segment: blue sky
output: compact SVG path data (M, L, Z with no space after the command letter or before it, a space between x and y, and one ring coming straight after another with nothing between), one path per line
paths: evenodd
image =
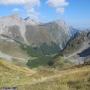
M10 15L17 12L18 13L19 13L21 17L25 17L30 16L31 18L38 19L41 21L47 22L59 19L64 20L71 25L77 27L88 27L86 28L90 27L90 0L15 0L17 1L13 0L0 0L0 16L5 16Z

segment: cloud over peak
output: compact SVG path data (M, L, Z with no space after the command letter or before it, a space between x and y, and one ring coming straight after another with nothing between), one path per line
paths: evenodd
M24 6L24 7L27 12L27 16L28 16L32 19L39 20L39 16L40 14L38 10L40 5L42 4L42 0L0 0L0 5L14 5L15 6L16 4L16 7L11 11L18 12L21 10L18 6L17 8L17 5L21 5ZM56 11L57 12L62 14L63 13L64 13L66 5L67 7L69 3L68 4L67 0L46 0L47 4L47 6L54 8Z
M23 5L27 12L27 16L28 16L33 19L38 19L38 15L39 15L37 10L36 10L40 5L40 0L0 0L0 4L3 5ZM17 7L12 10L14 11L18 11L20 9L18 8L17 10Z

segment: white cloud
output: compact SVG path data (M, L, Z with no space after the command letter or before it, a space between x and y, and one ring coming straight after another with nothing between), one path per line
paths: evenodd
M36 6L34 5L39 5L40 4L40 0L0 0L0 4L8 5L12 4L10 5L15 4L26 4L31 3L29 4Z
M47 3L48 5L56 9L57 12L64 13L65 7L69 5L69 3L65 0L48 0Z
M39 20L39 11L37 10L40 5L40 0L31 0L34 1L38 1L35 3L36 2L32 3L27 3L25 4L25 8L27 11L27 15L31 17L30 18L35 20Z
M36 10L40 5L40 0L0 0L0 4L3 5L24 5L25 8L27 12L28 16L29 16L33 19L39 18L38 17L38 11ZM17 7L16 9L15 7L14 11L18 11Z
M29 5L26 5L25 7L27 11L27 15L31 17L30 18L38 21L39 19L39 13L36 9L36 7L29 7Z

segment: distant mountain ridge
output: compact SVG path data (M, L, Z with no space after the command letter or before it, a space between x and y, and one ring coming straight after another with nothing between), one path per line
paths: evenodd
M28 17L24 19L23 19L17 15L12 15L10 16L0 17L0 46L0 52L5 55L8 55L16 59L21 58L24 60L25 59L27 60L28 58L33 57L39 57L39 58L43 57L47 58L48 54L50 57L57 54L65 47L67 43L71 38L77 31L77 30L72 27L71 27L68 25L63 21L59 20L47 23L40 23L33 20L29 20L31 19Z

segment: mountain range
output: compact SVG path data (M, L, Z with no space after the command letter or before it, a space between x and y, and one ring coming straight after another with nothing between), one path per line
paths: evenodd
M23 19L17 15L12 15L10 16L0 17L0 58L2 58L6 59L10 61L10 60L16 63L23 63L21 64L27 63L28 60L30 60L30 63L33 59L37 60L34 58L38 58L39 60L43 58L43 59L45 58L47 64L48 62L47 56L48 57L50 57L52 59L51 57L55 57L53 56L57 55L62 52L63 53L65 58L73 58L77 56L78 58L78 55L77 54L82 52L83 50L88 48L90 46L85 43L89 43L90 39L90 35L88 30L87 32L80 31L68 25L63 21L59 20L47 23L39 23L35 21L30 19L29 17L24 19ZM81 46L83 45L84 43L86 47ZM79 52L78 49L78 48L80 48ZM73 55L71 54L72 52L73 54ZM37 63L36 60L35 63ZM41 62L40 66L42 64ZM68 54L70 53L71 55ZM81 49L82 47L82 51Z

